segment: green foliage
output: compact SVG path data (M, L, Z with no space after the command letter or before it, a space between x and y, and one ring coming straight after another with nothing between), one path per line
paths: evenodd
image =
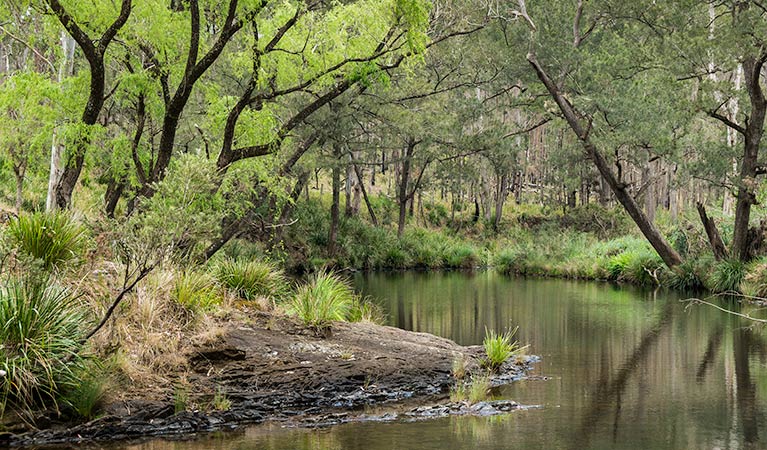
M6 374L0 380L0 417L8 405L28 416L34 408L40 406L57 406L61 395L73 390L82 384L81 376L84 372L84 359L80 342L84 332L83 326L88 323L85 311L71 291L53 285L48 286L39 281L28 281L10 280L0 288L0 367Z
M512 356L525 349L513 338L519 328L516 327L499 334L492 330L485 329L485 337L483 341L483 345L487 359L483 360L483 365L496 373L504 363Z
M298 287L287 305L289 313L298 317L305 325L319 330L330 326L333 321L346 321L357 299L350 284L338 275L327 271L323 270L311 276L307 283Z
M365 322L377 324L383 324L385 321L385 316L381 307L375 303L371 298L363 297L359 295L355 295L351 306L347 315L347 320L350 322Z
M747 295L760 298L767 298L767 258L763 257L755 261L749 266L748 271L741 285L742 292Z
M602 238L607 238L625 234L630 230L630 220L622 209L609 209L593 203L591 204L583 205L570 209L560 220L562 226L566 228L570 228L577 231L593 233Z
M473 375L468 383L462 382L457 383L451 390L450 395L451 402L468 402L469 404L473 404L485 401L489 398L491 390L490 378L488 374L475 375Z
M89 364L80 373L76 374L77 384L65 393L63 401L77 416L83 419L92 419L100 406L105 396L107 388L107 377L102 368L95 364Z
M9 224L8 233L12 240L20 251L29 256L40 261L44 269L62 268L65 263L81 256L86 244L86 233L84 228L64 213L51 213L37 212L30 214L23 214Z
M706 282L708 289L716 293L729 292L740 292L741 284L746 276L747 264L738 260L729 259L715 263Z
M665 284L672 289L687 290L700 290L704 288L704 284L703 281L698 274L698 268L694 260L687 260L670 271Z
M660 284L660 278L664 273L666 267L658 255L654 253L626 253L623 255L629 255L629 259L621 275L620 279L633 284L645 286Z
M194 314L198 314L208 311L221 302L221 298L218 294L213 278L208 273L200 271L185 271L178 274L174 281L174 285L172 293L173 299L182 307Z
M286 293L288 284L283 272L275 267L272 263L261 260L237 260L225 259L216 264L213 271L216 281L240 298L247 300L254 300L258 298L278 299Z

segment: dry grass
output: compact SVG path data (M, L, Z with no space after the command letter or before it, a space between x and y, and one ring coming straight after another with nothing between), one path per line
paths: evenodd
M197 314L186 309L176 301L174 294L177 279L183 275L179 270L167 269L154 272L139 284L133 293L126 298L108 323L92 340L92 345L98 353L106 356L119 377L125 378L139 389L173 385L171 378L185 372L187 364L187 355L196 347L216 341L224 334L225 328L220 319L208 314ZM108 286L120 286L119 271L106 268L82 285L87 287L87 297L91 299L92 308L100 318L111 303L116 290ZM217 312L224 315L232 302L227 296L223 296Z

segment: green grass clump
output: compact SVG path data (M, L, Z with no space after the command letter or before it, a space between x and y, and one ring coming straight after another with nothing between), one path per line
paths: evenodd
M258 298L277 298L284 294L288 285L283 272L270 263L262 260L237 260L227 259L218 263L214 270L214 278L225 288L239 297L246 300L254 300Z
M695 261L691 260L687 260L670 271L666 279L666 285L672 289L687 290L700 290L704 288L704 284L700 277L698 276Z
M516 340L513 340L513 336L517 333L518 327L500 334L486 328L485 333L485 337L483 341L483 345L487 358L483 361L483 365L492 371L496 372L509 358L524 349L522 348Z
M767 258L761 258L752 264L744 278L741 288L744 294L754 297L767 298Z
M746 276L747 266L744 262L733 259L716 262L707 281L707 285L708 289L715 293L730 292L740 292L741 284Z
M49 406L58 407L58 401L64 393L82 384L79 375L83 373L85 360L80 354L86 314L74 295L68 290L38 282L13 280L0 287L0 368L6 373L0 380L0 418L8 405L28 417L37 406Z
M621 281L626 281L630 283L643 286L660 284L660 279L664 272L665 266L662 260L654 253L643 253L626 253L623 255L628 255L627 262L620 277Z
M61 268L67 262L77 258L81 255L85 247L86 239L85 229L64 213L51 213L37 212L32 214L24 214L11 221L8 227L8 233L14 243L21 252L40 261L44 269Z
M468 269L477 266L479 262L479 258L477 254L477 250L472 246L467 244L457 244L447 247L443 256L444 266L450 268L461 268Z
M336 274L322 270L315 275L305 284L300 286L290 300L288 307L289 313L297 316L305 325L317 329L327 328L334 321L345 321L357 300L352 288L349 283Z
M203 272L185 272L180 273L176 278L172 293L173 300L186 310L194 314L200 313L211 310L214 306L220 303L221 298L218 294L214 281L210 275Z
M474 404L482 401L486 401L490 396L491 388L490 378L488 374L483 374L481 375L473 375L468 383L463 382L459 382L450 390L450 400L453 402L467 402L470 404Z
M363 297L355 294L352 304L347 314L346 320L350 322L365 322L377 324L383 324L385 321L385 316L381 307L375 303L374 303L372 299Z
M496 270L500 273L508 275L511 274L523 274L527 272L527 255L523 248L513 248L502 251L495 259Z
M94 417L105 396L107 388L107 383L103 371L98 367L86 367L86 369L77 375L78 384L65 393L63 400L66 405L79 417L85 419L90 419Z
M606 270L609 279L616 281L620 279L626 271L629 266L638 256L638 254L632 251L627 251L618 254L610 258L607 263Z

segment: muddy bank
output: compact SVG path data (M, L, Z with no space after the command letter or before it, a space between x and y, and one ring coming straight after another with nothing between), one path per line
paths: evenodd
M231 323L218 343L187 354L189 370L173 385L162 387L148 396L146 392L131 394L129 385L124 400L108 405L100 419L77 425L51 423L48 429L17 434L0 434L0 446L32 446L180 435L234 428L267 420L287 420L298 426L330 425L353 420L374 420L358 411L364 406L418 402L432 406L417 406L386 417L435 417L446 414L481 414L507 411L517 407L510 404L496 405L491 402L474 409L442 401L455 381L452 372L454 360L463 359L468 372L477 371L483 354L480 346L465 347L430 334L409 332L395 328L364 323L339 323L334 325L331 337L321 337L290 319L260 313L248 323ZM508 383L523 377L530 363L530 359L506 364L494 384ZM186 410L177 413L181 396ZM226 411L216 411L223 405Z

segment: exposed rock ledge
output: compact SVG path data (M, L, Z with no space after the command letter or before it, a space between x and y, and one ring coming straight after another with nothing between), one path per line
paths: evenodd
M289 319L261 314L249 324L230 324L223 338L217 345L198 350L188 358L192 373L187 375L191 398L199 404L209 403L215 392L224 393L231 405L227 411L186 411L175 414L172 387L166 387L159 401L148 401L128 395L129 400L109 405L104 416L87 423L69 426L63 424L43 430L17 434L0 434L0 446L36 446L45 444L142 439L148 437L181 435L233 428L266 420L286 420L311 426L357 420L381 420L353 413L360 406L385 404L413 398L428 404L443 399L455 381L452 374L453 360L462 357L469 372L478 369L482 351L480 346L463 347L450 340L424 333L410 332L395 328L364 323L336 323L331 337L321 338ZM472 409L449 403L415 408L400 414L406 417L429 417L447 414L487 414L517 408L511 403L488 403ZM507 383L523 377L532 359L506 364L494 384Z

